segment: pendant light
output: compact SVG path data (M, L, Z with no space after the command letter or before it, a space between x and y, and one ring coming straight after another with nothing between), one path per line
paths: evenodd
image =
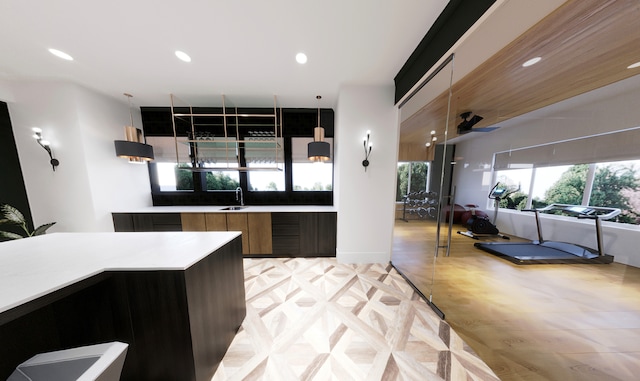
M128 158L130 163L142 163L150 161L154 159L153 147L145 143L145 141L142 130L138 129L133 126L133 121L131 105L131 94L125 93L124 94L128 99L129 103L130 119L131 125L125 127L125 141L119 140L114 141L117 157Z
M322 162L330 160L330 144L324 141L324 128L320 124L320 102L321 96L319 95L315 97L318 100L317 125L314 129L314 141L308 144L308 157L310 161L317 162Z

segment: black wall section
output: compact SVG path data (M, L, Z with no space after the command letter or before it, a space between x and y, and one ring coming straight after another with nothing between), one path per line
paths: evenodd
M32 219L20 164L16 146L9 114L7 104L0 101L0 184L0 204L9 204L15 207L23 213L31 230L33 227ZM0 230L12 231L18 233L22 232L9 225L3 225ZM0 237L0 241L4 240Z
M294 136L299 137L313 137L313 130L317 124L317 109L297 108L282 108L283 120L283 133L285 137L290 137ZM141 115L145 136L173 136L172 116L170 107L141 107ZM321 125L325 128L325 137L333 137L334 133L334 111L331 109L320 109ZM176 132L178 136L186 136L191 129L190 123L186 119L180 120L176 118ZM237 113L258 114L266 114L273 113L273 108L239 108ZM193 107L193 114L216 113L222 113L222 108ZM175 113L189 113L189 108L175 108ZM227 109L227 113L233 113L236 111ZM268 122L272 123L274 118L269 118ZM200 120L200 124L207 122Z
M397 103L426 73L453 45L493 4L496 0L451 0L422 40L395 77L395 102Z
M318 109L300 108L282 108L282 117L285 157L285 180L287 191L267 191L253 192L244 190L244 202L249 205L333 205L333 192L293 191L291 173L291 146L290 137L313 137L313 130L318 125L317 114ZM190 191L162 192L155 188L152 181L152 200L154 206L189 205L233 205L237 203L234 192L222 192ZM146 136L173 136L172 114L170 107L141 107L141 114L144 131ZM334 137L334 112L331 108L320 109L321 126L325 128L325 137ZM176 135L185 137L191 129L190 121L176 119ZM239 108L238 113L268 114L273 112L273 108ZM210 113L215 114L223 112L221 108L193 107L193 114L200 114ZM175 113L189 113L189 108L176 108ZM149 163L150 177L154 176L154 163ZM240 183L246 182L246 173L240 173ZM226 113L235 113L230 108ZM208 121L200 120L201 124ZM268 122L273 123L272 117ZM236 128L231 125L230 129Z
M440 194L440 184L442 173L444 170L444 175L441 192L443 197L447 197L451 195L452 185L452 177L454 166L455 145L446 145L446 153L444 144L437 144L435 147L435 158L432 162L430 170L430 191ZM443 205L449 204L449 199L443 198ZM444 158L442 155L446 154Z

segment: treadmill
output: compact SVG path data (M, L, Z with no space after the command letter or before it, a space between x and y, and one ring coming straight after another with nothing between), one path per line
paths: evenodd
M607 264L613 262L614 257L604 253L601 228L601 221L611 219L620 214L621 210L617 208L586 206L562 204L552 204L543 208L522 210L526 212L534 212L537 226L538 240L530 242L489 242L475 243L475 247L520 265L529 264ZM597 244L597 250L583 246L566 242L548 241L543 240L539 216L540 212L569 215L582 219L591 219L595 220Z

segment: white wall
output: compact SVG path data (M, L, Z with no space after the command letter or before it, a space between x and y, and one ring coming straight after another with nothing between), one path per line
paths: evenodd
M386 263L390 261L394 218L394 207L396 168L398 144L398 114L394 104L394 86L371 86L349 85L341 88L336 112L335 175L334 203L338 209L337 226L337 260L344 263ZM364 154L363 139L367 130L371 130L371 142L373 146L369 160L370 164L366 171L363 166Z
M12 102L13 100L13 95L9 81L5 80L4 78L0 78L0 101L7 102Z
M13 98L8 105L29 202L35 225L53 221L57 223L50 231L69 232L114 231L110 211L151 205L150 189L146 165L131 165L125 160L116 157L113 141L124 137L123 126L129 123L129 111L124 95L122 101L107 97L73 84L58 82L15 82L10 84ZM48 154L33 140L31 127L41 127L45 139L49 140L55 157L61 161L54 173L49 163ZM134 124L141 126L140 113L137 109L134 115Z
M519 118L510 122L513 126L505 127L491 133L472 132L468 139L456 143L456 163L453 182L457 189L456 203L461 204L473 203L485 207L487 203L487 195L493 185L490 169L482 170L483 165L492 163L493 153L584 136L620 130L640 126L640 109L637 102L640 96L640 75L626 81L611 85ZM637 243L640 239L640 230L636 227L628 226L622 227L618 224L603 223L604 240L607 253L615 256L615 261L640 267L640 253L637 249ZM542 221L544 239L572 242L596 248L594 221L561 220L544 215ZM502 232L519 236L529 239L537 239L534 216L529 213L501 211L498 217L497 226Z

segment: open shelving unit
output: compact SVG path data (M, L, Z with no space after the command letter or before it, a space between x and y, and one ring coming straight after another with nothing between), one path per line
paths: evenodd
M178 145L185 144L189 146L189 154L191 167L185 168L194 171L229 170L247 171L266 170L277 170L282 171L284 167L284 154L282 128L282 109L277 107L277 97L273 95L273 112L264 113L265 109L240 108L236 106L228 106L228 99L221 94L222 106L217 108L195 108L191 106L176 106L177 99L172 93L171 98L171 109L174 139L176 147L176 164L181 165L178 155ZM186 139L177 135L176 122L189 122L190 130ZM221 111L207 112L212 109Z

